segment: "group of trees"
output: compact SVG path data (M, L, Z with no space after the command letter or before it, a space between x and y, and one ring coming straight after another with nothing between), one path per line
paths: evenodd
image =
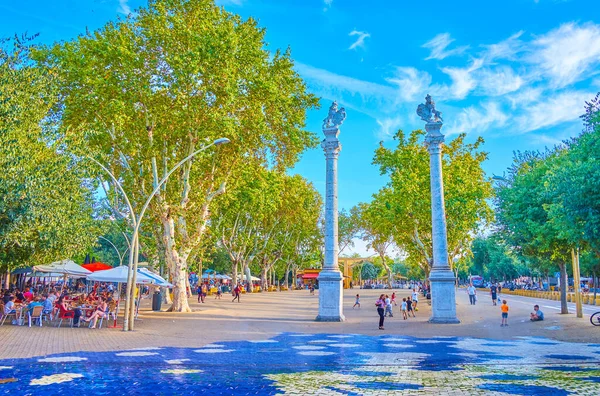
M584 121L584 130L579 136L543 152L524 152L515 154L514 161L507 174L498 184L496 199L499 237L519 256L524 258L532 268L545 276L559 270L563 304L563 312L566 312L567 275L573 252L579 249L582 265L581 272L592 275L595 280L600 271L600 121L599 95L586 105L586 114L582 117Z
M431 208L429 164L429 154L422 141L425 133L419 129L406 136L401 130L394 136L398 146L392 150L381 145L376 151L373 163L380 168L381 173L388 176L389 182L374 195L371 202L360 204L349 212L355 214L359 235L378 256L378 261L385 271L388 283L392 283L395 270L393 261L386 258L394 247L407 256L402 266L407 274L428 278L432 263ZM473 143L466 143L466 135L461 134L444 146L442 159L448 231L449 265L454 268L454 261L470 254L471 244L478 229L490 223L494 215L487 201L493 196L492 184L481 167L488 154L480 150L484 140L480 137Z
M125 189L136 213L173 165L218 138L227 137L232 143L200 153L172 174L153 199L141 228L140 254L157 263L162 263L174 286L173 311L188 311L186 292L189 267L223 248L237 265L258 264L264 278L277 262L289 267L309 252L320 232L318 222L321 202L312 185L301 177L286 175L305 150L318 144L315 134L304 129L306 111L319 105L294 69L289 50L267 52L263 31L253 19L244 20L207 0L154 0L132 16L109 23L99 30L49 46L34 46L13 39L14 50L5 45L2 54L0 116L2 173L0 187L3 192L0 255L3 268L71 256L94 245L103 231L119 235L114 226L130 234L133 220L124 200L111 178L90 159L105 165Z

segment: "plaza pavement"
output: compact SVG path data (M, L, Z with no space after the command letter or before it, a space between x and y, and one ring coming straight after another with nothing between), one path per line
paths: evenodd
M351 289L345 290L344 307L346 323L323 323L314 321L318 311L318 289L312 297L307 291L256 293L242 295L240 303L232 303L230 295L226 295L219 301L208 295L205 305L197 303L195 297L189 300L194 313L151 312L149 300L143 300L135 331L126 333L116 329L91 330L84 327L72 329L63 324L63 328L37 327L20 327L6 324L0 328L0 359L42 356L58 353L85 351L109 351L148 347L195 347L220 341L265 340L284 332L308 333L357 334L376 336L384 335L402 335L426 338L440 336L471 337L504 340L514 339L518 337L542 337L562 341L588 343L600 343L600 328L591 326L588 316L599 307L584 306L584 319L575 318L574 306L570 304L570 315L559 315L559 302L518 296L505 296L510 307L509 327L500 327L500 307L492 306L491 298L480 293L477 305L469 306L467 294L460 288L457 294L457 312L461 323L457 325L436 325L427 323L430 313L430 307L423 298L418 306L417 317L402 321L399 307L394 307L395 317L386 319L384 332L377 329L378 318L374 304L379 294L387 291ZM545 322L532 323L527 319L535 303L540 305L546 316ZM361 295L361 309L351 309L357 292ZM410 294L409 289L396 290L398 301Z

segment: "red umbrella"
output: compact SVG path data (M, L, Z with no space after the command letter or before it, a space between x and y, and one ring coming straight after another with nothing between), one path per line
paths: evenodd
M88 264L84 264L81 266L93 272L104 270L112 269L113 267L107 264L99 262L95 262L93 263Z

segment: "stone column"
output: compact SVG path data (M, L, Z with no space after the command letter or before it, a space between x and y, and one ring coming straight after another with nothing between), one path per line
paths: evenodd
M326 186L325 209L325 258L323 267L318 277L319 285L319 313L316 319L318 321L340 322L345 320L343 313L343 278L338 265L338 213L337 190L337 160L342 147L338 139L339 131L339 125L324 122L323 132L326 137L322 142L321 146L324 150L326 159Z
M426 122L426 129L427 133L425 140L430 156L430 176L432 220L433 262L430 274L430 278L432 306L432 314L429 321L433 323L459 323L456 314L455 289L455 276L449 265L447 242L447 231L444 196L442 169L441 146L444 141L444 136L441 132L442 122Z

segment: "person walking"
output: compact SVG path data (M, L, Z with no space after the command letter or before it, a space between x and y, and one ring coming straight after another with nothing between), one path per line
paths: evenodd
M412 302L410 297L407 297L406 301L407 305L407 316L410 316L411 312L413 316L413 317L417 317L416 316L414 312L412 305L413 302Z
M391 297L391 301L394 306L397 306L396 300L396 296L395 292L393 292Z
M418 306L418 292L416 288L414 290L413 288L412 299L412 306L414 310L414 311L418 311L417 304Z
M238 303L240 303L240 294L241 290L239 284L236 284L236 285L233 291L234 295L234 297L232 301L233 303L237 298Z
M217 290L216 294L215 299L219 299L219 300L221 299L222 291L222 286L220 282L217 286Z
M401 306L401 310L403 315L403 319L406 320L407 318L407 303L406 298L403 298L403 300Z
M473 285L472 282L467 288L467 292L469 296L470 305L475 305L476 301L476 289Z
M385 306L385 316L388 316L393 317L392 305L391 300L387 294L385 297L386 308Z
M501 310L502 314L501 313L502 317L501 327L506 326L508 326L508 316L509 308L506 300L502 300Z
M201 289L201 302L204 303L207 295L208 290L208 286L207 285L203 283Z
M355 304L353 305L353 309L358 306L359 310L360 308L360 297L358 293L356 296Z
M385 295L381 294L379 298L375 303L379 317L379 330L384 330L384 320L385 316L384 315L386 303L385 305Z
M202 284L198 283L197 288L198 299L198 303L201 303L202 295Z
M493 283L490 287L490 292L493 304L495 307L497 304L497 286L494 284Z

